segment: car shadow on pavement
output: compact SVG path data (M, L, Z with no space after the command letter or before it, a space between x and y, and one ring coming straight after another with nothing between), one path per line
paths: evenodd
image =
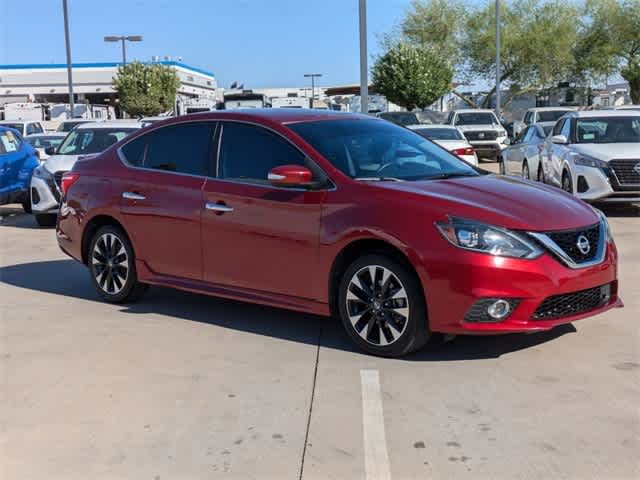
M607 204L594 204L595 207L603 211L607 217L616 217L620 218L627 217L640 217L640 204L623 205Z
M0 210L0 226L4 226L17 228L34 229L41 229L36 222L34 216L30 214L26 214L22 208L12 208L2 207Z
M119 307L122 313L137 315L153 314L193 321L280 339L313 345L317 345L319 340L322 347L365 355L354 346L337 320L314 315L295 312L159 287L152 287L140 302ZM0 283L36 291L102 303L98 295L89 280L86 267L72 260L55 260L11 265L0 268ZM571 325L566 325L547 332L525 335L518 334L495 336L460 336L447 343L438 342L402 359L409 361L435 362L495 358L508 353L536 346L577 330Z

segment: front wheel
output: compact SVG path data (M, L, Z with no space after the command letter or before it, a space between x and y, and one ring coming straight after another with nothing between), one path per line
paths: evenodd
M538 167L537 173L537 177L536 179L537 181L542 183L546 183L546 179L543 168L541 162Z
M566 170L563 174L562 179L562 190L563 190L568 193L573 194L573 190L571 178L568 172Z
M121 303L132 302L139 299L147 289L147 285L138 282L135 264L135 258L132 246L125 233L119 228L110 225L100 228L94 235L90 243L88 263L92 281L96 289L102 298L111 303Z
M528 164L529 163L525 160L523 164L522 171L522 177L525 179L529 180L531 179L530 172Z
M338 298L339 302L339 313L343 324L348 334L356 344L369 353L387 357L399 357L423 347L429 338L429 332L426 306L421 285L414 272L405 266L384 255L367 255L353 262L346 271L341 281Z

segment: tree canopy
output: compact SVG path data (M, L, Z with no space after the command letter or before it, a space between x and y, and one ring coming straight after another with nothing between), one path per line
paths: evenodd
M132 62L118 68L117 74L113 80L113 85L119 96L121 108L131 116L154 116L174 108L176 95L180 82L176 73L171 67L155 63L150 64L138 62Z

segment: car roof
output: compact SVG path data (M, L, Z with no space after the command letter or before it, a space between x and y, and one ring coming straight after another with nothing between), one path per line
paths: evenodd
M66 137L66 136L68 132L47 132L43 133L38 133L29 135L24 138L54 138L52 137L62 138Z
M490 109L473 109L469 108L471 109L459 109L453 110L453 112L458 113L494 113L494 111Z
M0 120L0 125L5 124L18 124L23 123L21 124L34 123L39 123L39 121L27 120L2 120L1 122Z
M530 108L526 111L533 112L537 112L558 111L575 111L575 107L533 107L535 108Z
M77 126L74 130L80 130L89 129L126 128L139 129L143 127L138 121L132 120L125 120L121 121L115 120L110 121L94 122L83 123Z
M457 130L459 129L455 126L444 124L418 124L414 125L410 125L406 126L408 128L413 130L424 129L436 129L434 128L442 129L446 129Z
M97 120L79 118L77 119L68 119L62 120L61 124L62 123L79 123L94 122Z
M591 110L589 111L577 111L569 113L565 115L573 118L586 118L617 117L640 116L640 111L628 110Z

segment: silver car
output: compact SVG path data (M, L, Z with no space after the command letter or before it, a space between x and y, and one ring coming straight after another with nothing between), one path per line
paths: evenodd
M543 180L564 190L586 201L597 202L640 202L640 112L624 110L622 111L595 111L573 112L560 119L547 139L542 157L543 173Z
M537 124L533 124L525 128L501 154L500 171L502 174L513 175L520 175L526 179L535 179L542 182L542 169L540 163L540 155L545 145L545 140L552 127L547 127Z
M63 174L71 169L77 160L83 156L100 153L127 136L131 133L143 127L138 121L107 121L106 122L84 123L75 127L55 150L47 149L47 153L52 155L43 164L34 170L30 188L32 208L37 223L41 226L54 226L61 197L60 185Z

